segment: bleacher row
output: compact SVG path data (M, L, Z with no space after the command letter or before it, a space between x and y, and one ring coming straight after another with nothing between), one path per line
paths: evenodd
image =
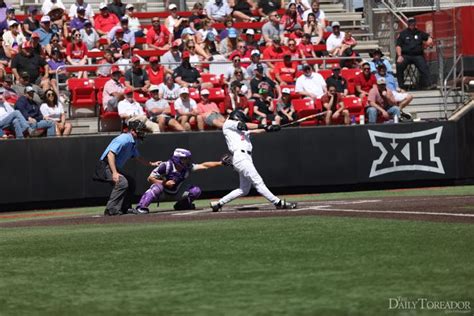
M105 77L93 79L82 79L72 78L68 80L68 89L71 93L70 115L76 110L82 108L88 108L99 114L98 127L98 132L102 131L101 125L110 126L121 126L118 112L105 112L102 103L102 94L105 83L111 78ZM348 81L348 89L350 96L344 97L344 104L354 118L354 122L359 122L360 115L364 113L364 105L366 101L352 95L355 91L354 79L361 71L357 69L342 69L342 76ZM314 100L302 98L302 96L296 92L294 85L283 86L289 88L291 92L290 96L295 110L300 118L319 113L323 111L323 105L319 99ZM208 89L210 93L209 100L218 104L221 114L226 115L224 103L228 88L224 82L223 77L208 73L201 74L204 83L213 83L213 88ZM139 103L143 104L151 97L135 91L134 98ZM197 103L201 100L199 90L190 88L190 98L194 99ZM320 70L319 73L326 79L332 75L332 70ZM315 119L302 123L302 126L321 124ZM249 116L252 117L254 101L249 100ZM169 102L172 114L175 115L174 105L172 101Z

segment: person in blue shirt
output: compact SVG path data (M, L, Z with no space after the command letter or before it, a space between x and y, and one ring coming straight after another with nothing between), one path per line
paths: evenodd
M388 60L382 58L384 55L382 51L378 48L377 49L369 53L369 55L372 59L369 63L371 70L371 72L375 74L377 71L377 67L380 65L385 65L388 73L393 74L392 66Z
M158 166L159 162L152 162L145 159L140 156L137 146L137 140L143 140L146 128L145 124L140 121L133 121L129 123L129 133L123 133L112 140L101 156L93 177L95 181L107 182L114 185L103 215L107 216L120 215L129 213L136 213L131 206L131 198L135 188L135 182L133 178L123 173L121 170L127 161L134 158L145 166Z
M21 96L16 102L15 107L22 114L25 119L29 124L31 128L36 129L46 129L48 137L56 135L56 126L54 121L50 120L45 120L40 110L40 107L34 100L35 89L31 86L27 86L25 89L25 95Z

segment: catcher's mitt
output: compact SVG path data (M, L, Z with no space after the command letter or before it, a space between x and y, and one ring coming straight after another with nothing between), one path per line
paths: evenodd
M232 166L232 160L233 158L231 154L230 153L226 153L228 154L223 155L221 159L222 164L225 166Z

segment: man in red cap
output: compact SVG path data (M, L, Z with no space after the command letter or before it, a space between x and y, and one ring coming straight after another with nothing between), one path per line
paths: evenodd
M168 51L172 47L173 36L166 27L165 25L161 25L159 17L152 17L152 27L149 28L146 37L146 42L149 49L155 49Z
M112 66L111 73L111 79L107 81L104 86L103 93L102 105L103 105L105 111L115 112L117 109L118 103L124 99L124 93L125 87L120 81L122 74L118 66Z
M147 93L150 85L150 81L147 72L141 67L140 63L140 59L138 56L134 56L131 58L132 68L125 71L125 86L133 91L144 93Z
M134 100L133 96L134 88L126 87L124 93L125 99L118 103L118 112L121 118L124 119L127 125L133 121L139 121L145 124L146 128L154 133L159 133L160 129L158 124L148 119L142 107L139 103Z
M161 84L164 80L164 76L167 72L164 66L160 65L158 57L154 56L151 56L149 60L150 65L147 69L147 73L149 78L150 83L153 85L157 85Z
M202 79L200 74L198 70L191 65L189 60L190 56L189 51L184 51L182 55L182 62L180 66L176 68L173 74L175 80L181 87L196 88L211 88L213 87L212 83L202 83Z
M11 66L13 74L17 79L20 78L20 73L26 72L29 76L30 83L40 85L42 89L46 91L50 87L49 74L49 67L47 63L44 58L39 55L33 53L33 49L30 43L27 41L22 44L22 48L19 54L15 55L11 62ZM41 68L45 69L44 70L44 74L39 73Z

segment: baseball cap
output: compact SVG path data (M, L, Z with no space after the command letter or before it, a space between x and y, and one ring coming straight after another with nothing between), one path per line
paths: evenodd
M178 38L176 41L175 39L172 43L172 47L179 47L181 43L181 42Z
M34 92L34 88L31 86L26 86L25 91L25 93Z
M189 58L190 58L190 54L189 51L184 51L182 54L182 59Z
M117 28L115 32L116 33L123 33L124 32L122 28Z
M100 11L101 10L106 9L108 9L107 4L105 3L101 3L99 6Z
M291 94L291 90L288 88L283 88L282 91L283 94Z
M130 45L126 43L125 45L124 43L121 47L122 50L126 50L130 49Z
M416 23L416 19L414 17L410 17L407 21L407 23Z
M31 43L29 41L25 41L22 45L23 50L24 49L27 49L32 48Z
M26 79L30 77L28 72L24 71L20 73L20 77L24 79Z
M118 66L112 66L111 69L111 74L118 72L121 72Z
M201 90L201 93L199 94L204 95L209 95L210 94L209 90L205 89Z
M180 88L180 94L189 94L189 89L187 87L184 87Z
M6 12L15 12L15 8L11 7L7 9Z
M92 25L90 21L91 20L87 20L84 22L84 26L91 26Z
M255 31L252 29L247 29L247 32L246 30L245 34L250 35L255 35Z
M311 66L307 64L303 66L303 71L312 70L313 70Z
M230 28L228 31L228 37L231 38L237 38L238 34L237 30L234 28Z
M12 20L8 21L8 27L10 27L14 25L18 25L18 22L15 20Z
M171 4L168 6L168 10L171 10L169 11L176 9L177 9L177 8L176 4Z
M126 5L126 9L134 8L134 5L130 3Z
M182 35L188 35L186 34L192 35L196 34L195 33L190 27L185 28L182 32Z
M125 16L123 16L120 20L121 23L128 23L128 18Z
M149 89L149 91L158 91L159 90L159 86L157 85L151 85Z
M273 37L272 36L272 41L275 43L279 43L277 44L281 43L281 38L277 36Z
M150 57L149 62L151 63L156 62L160 61L159 60L157 56L154 56Z
M386 82L385 78L381 77L377 79L377 84L386 84Z
M212 42L215 41L215 36L213 32L208 32L206 36L206 39Z
M334 27L340 27L340 23L337 21L333 21L335 22L332 22L331 26Z
M125 88L124 93L125 95L133 93L133 90L130 88Z
M334 64L333 63L332 70L340 70L341 68L339 64Z
M36 11L38 11L38 8L35 6L29 6L28 11L30 14Z
M261 54L259 50L255 49L251 51L251 56L256 55L260 56Z
M84 11L85 13L85 7L84 6L81 6L77 7L77 8L76 12L80 12Z
M40 22L45 23L50 22L51 20L49 16L47 15L43 15L41 18Z
M133 63L140 62L140 58L138 56L134 56L131 58L131 62Z
M260 62L258 65L257 63L256 70L257 71L261 73L264 71L264 68L262 64Z
M31 36L31 38L40 38L39 34L37 32L33 32Z

